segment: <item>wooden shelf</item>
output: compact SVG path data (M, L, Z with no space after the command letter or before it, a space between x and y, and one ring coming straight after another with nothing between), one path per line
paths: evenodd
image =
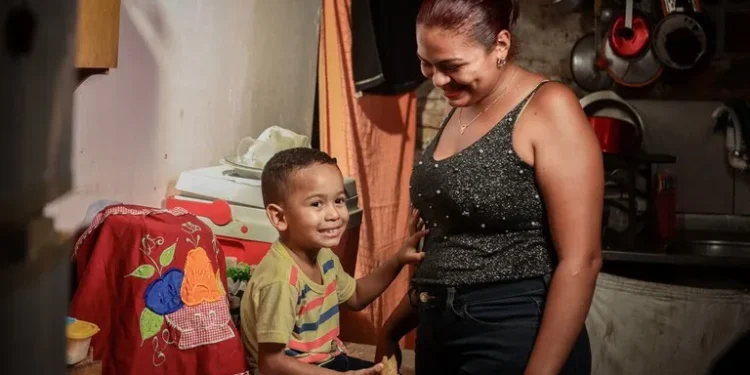
M108 69L117 67L118 55L120 12L120 0L78 0L77 47L75 66L80 69Z
M603 154L604 158L605 164L612 163L619 163L617 164L625 163L648 164L672 164L676 163L676 157L672 155L647 153L639 151L634 153L624 154Z

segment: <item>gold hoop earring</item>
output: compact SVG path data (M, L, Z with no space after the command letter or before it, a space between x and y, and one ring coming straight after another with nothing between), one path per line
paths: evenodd
M502 58L498 58L497 61L496 66L497 64L497 68L502 68L506 63L507 62L506 59Z

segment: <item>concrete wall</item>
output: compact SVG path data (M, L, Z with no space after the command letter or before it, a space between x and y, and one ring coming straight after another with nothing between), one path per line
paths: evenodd
M56 218L57 229L70 230L82 219L88 205L94 200L108 198L130 203L158 206L165 194L168 184L184 170L214 165L223 157L233 155L239 139L245 136L258 136L263 129L273 125L283 126L303 134L311 134L316 75L320 3L314 1L298 0L226 0L219 2L204 0L177 1L123 0L120 29L119 66L107 75L93 76L79 86L75 94L73 148L74 187L70 193L48 205L46 212Z

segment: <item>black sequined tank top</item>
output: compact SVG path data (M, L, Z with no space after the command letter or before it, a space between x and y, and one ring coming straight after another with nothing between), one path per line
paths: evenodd
M451 156L439 161L434 159L434 151L446 124L456 109L451 111L444 121L440 131L416 162L411 178L410 191L411 200L420 213L430 231L424 242L425 259L418 267L412 282L421 285L462 286L525 279L550 273L556 258L549 233L545 207L536 184L534 168L520 159L512 147L513 127L523 110L544 81L510 111L486 134L470 146Z

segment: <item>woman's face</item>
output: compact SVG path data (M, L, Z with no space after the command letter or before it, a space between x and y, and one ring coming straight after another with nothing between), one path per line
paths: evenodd
M441 88L450 105L456 107L463 107L472 105L483 99L497 87L501 74L504 70L497 67L498 58L503 59L507 58L507 47L509 47L509 35L507 31L502 31L498 37L498 44L493 50L488 50L464 33L459 33L437 27L424 27L418 24L417 29L418 56L421 61L421 69L424 76L431 80L435 86Z

